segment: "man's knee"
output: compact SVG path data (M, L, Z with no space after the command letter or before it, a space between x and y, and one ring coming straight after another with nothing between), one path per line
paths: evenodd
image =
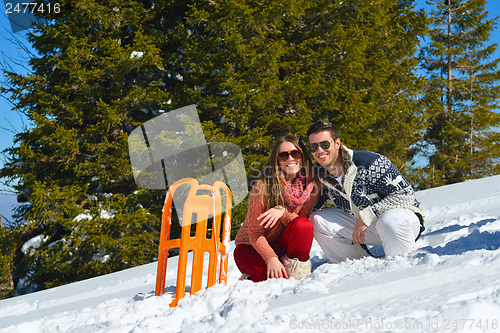
M314 230L327 230L328 221L325 218L321 213L321 211L317 211L310 216L309 219Z
M403 208L395 208L387 211L382 214L377 222L379 228L383 228L387 231L395 232L402 228L408 230L412 230L412 225L419 222L417 216L411 211L407 209Z
M333 235L338 234L340 230L351 225L354 225L355 221L348 215L339 209L335 208L330 208L332 209L327 209L318 211L314 213L310 216L310 220L313 226L315 234L319 233L322 234Z
M415 231L419 224L418 217L410 210L402 208L397 208L384 212L376 223L376 229L382 241L386 254L390 256L399 255L403 254L409 251L413 245L416 237Z
M311 215L310 215L309 219L314 229L316 229L316 225L318 224L317 219L317 212L316 212Z

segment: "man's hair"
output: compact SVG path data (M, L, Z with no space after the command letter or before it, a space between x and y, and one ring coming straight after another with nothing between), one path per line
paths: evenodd
M333 141L340 137L339 136L337 128L331 123L327 121L319 121L312 125L311 125L307 132L307 134L308 138L311 134L315 134L326 131L330 133L332 137Z

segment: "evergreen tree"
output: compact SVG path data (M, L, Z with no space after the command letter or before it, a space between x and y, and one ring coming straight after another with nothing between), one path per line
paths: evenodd
M415 58L420 36L426 32L426 21L424 13L415 11L411 1L380 0L376 1L360 0L342 2L300 0L266 1L243 3L235 1L200 1L188 7L185 19L175 28L168 26L161 26L169 42L162 47L163 57L170 60L175 70L163 78L172 93L171 109L196 102L207 137L212 141L230 141L241 147L249 176L249 186L260 175L271 145L278 136L293 132L307 142L305 135L310 123L320 119L329 119L339 127L346 145L356 149L370 149L387 155L404 171L408 170L414 151L408 147L422 137L425 126L418 96L425 82L414 73L418 62ZM233 233L246 216L246 204L235 207ZM167 23L172 4L168 2L158 9L156 22Z
M12 267L14 259L15 253L15 248L19 235L18 229L13 229L4 227L0 220L0 299L14 296L14 288L13 267Z
M7 151L10 159L0 174L13 180L20 200L28 203L18 213L31 223L20 228L13 266L14 283L26 278L29 286L49 287L148 262L156 256L161 204L164 192L140 190L134 183L127 148L127 135L138 125L152 118L158 110L170 110L196 103L207 141L229 141L241 147L250 181L258 177L275 139L282 134L295 133L306 141L305 132L313 121L326 118L338 125L345 144L352 148L373 150L387 155L401 168L411 159L410 145L418 140L425 125L420 119L419 91L424 83L414 73L416 64L413 56L427 25L423 13L414 11L411 0L357 0L338 2L315 0L264 1L245 3L234 1L132 1L77 0L61 2L61 12L51 14L49 23L37 27L30 40L40 55L30 61L32 73L26 76L9 73L9 86L2 92L12 94L17 111L24 112L32 126L16 136L16 144ZM246 213L246 205L239 205L232 216L236 224L242 223ZM39 247L21 251L21 245L34 237L41 242Z
M430 147L429 165L420 170L420 187L424 188L448 184L495 174L500 171L499 160L499 142L500 136L497 129L500 122L500 118L497 112L500 73L497 69L500 59L490 60L497 47L496 43L487 45L492 30L496 28L497 18L488 19L488 13L484 7L486 0L436 0L428 3L435 7L431 12L432 26L430 33L431 40L428 46L423 48L421 56L422 66L429 74L430 85L427 93L435 101L428 103L431 117L425 141Z
M323 102L320 112L315 114L315 118L327 118L337 125L344 142L352 148L372 150L387 155L404 173L408 168L414 151L410 148L423 134L425 126L420 99L420 92L426 82L416 74L417 61L415 57L419 44L418 38L426 33L426 21L424 13L415 11L412 1L381 1L348 1L329 4L323 9L324 16L320 22L321 29L314 32L316 37L322 44L321 50L323 61L326 67L323 76L328 78L323 90L329 94L321 98ZM310 27L316 26L317 22L313 20Z
M256 170L260 169L275 138L291 131L306 140L305 133L311 122L321 119L328 119L338 125L346 145L356 149L369 149L388 155L399 167L408 166L412 156L409 146L422 137L425 124L422 120L419 92L423 89L425 81L416 75L418 38L426 32L426 19L424 13L415 11L411 1L379 0L375 1L359 0L336 2L319 0L313 1L292 0L283 2L265 1L248 3L201 1L188 14L191 32L183 43L183 78L195 77L198 85L192 85L193 97L199 101L199 109L206 113L205 124L215 136L224 137L242 147L248 166Z
M27 203L18 210L18 217L26 220L29 224L19 227L22 232L16 248L13 269L14 282L18 285L22 281L31 289L50 287L150 262L157 255L158 233L154 226L158 226L163 193L141 190L135 185L131 171L127 141L130 131L153 116L165 105L170 96L161 90L161 70L163 63L150 30L152 17L150 3L138 1L61 1L60 13L43 13L51 20L36 26L28 39L40 56L30 59L31 72L26 76L8 73L9 87L2 87L2 93L11 95L17 111L24 113L30 122L29 127L15 136L15 145L7 150L9 159L0 173L0 177L8 177L19 194L18 201ZM21 245L35 236L42 241L39 247L21 251Z

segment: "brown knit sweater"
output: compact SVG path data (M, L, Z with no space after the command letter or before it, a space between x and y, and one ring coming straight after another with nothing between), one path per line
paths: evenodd
M261 201L259 197L260 187L261 182L259 180L253 188L250 197L248 211L246 218L244 222L239 230L235 240L235 245L244 244L252 245L262 257L266 263L273 257L277 257L270 244L272 244L279 239L287 225L295 218L299 216L309 217L317 201L319 195L318 184L313 190L309 199L304 204L292 209L287 206L283 215L272 228L265 228L259 225L260 221L256 218L266 211L265 206Z

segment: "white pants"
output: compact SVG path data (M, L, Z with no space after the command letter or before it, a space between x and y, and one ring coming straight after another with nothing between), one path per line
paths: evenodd
M352 243L352 234L356 219L346 212L340 209L333 208L318 211L311 215L310 219L314 227L314 236L331 263L338 263L346 259L356 259L368 256L367 252L358 245ZM378 220L370 225L365 232L365 245L383 246L385 254L389 257L406 254L412 250L420 229L420 221L414 212L404 208L396 208L383 213Z

